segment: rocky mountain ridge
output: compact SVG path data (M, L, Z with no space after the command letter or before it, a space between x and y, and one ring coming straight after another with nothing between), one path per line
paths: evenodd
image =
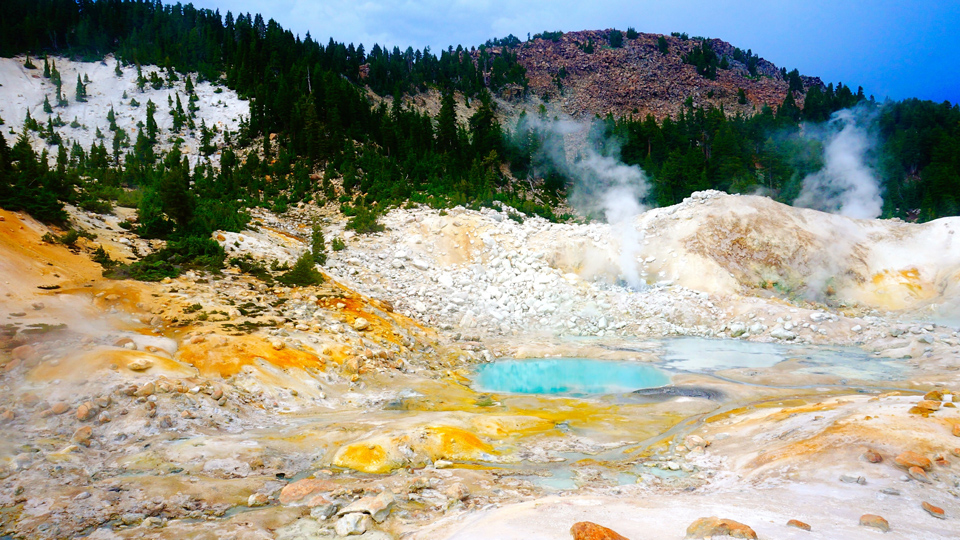
M658 48L659 34L641 33L635 39L623 38L623 47L615 48L608 46L609 29L564 33L555 40L538 38L515 47L519 62L527 71L530 92L545 101L558 103L563 112L575 118L612 114L616 117L652 115L658 119L678 114L690 98L695 106L721 106L729 113L753 114L766 106L776 108L784 101L789 85L776 65L762 58L757 61L756 76L751 75L744 63L734 58L735 46L719 39L706 39L719 58L726 58L730 69L718 69L715 81L700 75L694 66L684 63L683 57L701 44L700 39L665 36L668 51L664 54ZM824 84L818 77L802 77L805 88ZM518 97L517 88L504 93L507 99ZM738 103L738 91L742 87L747 103ZM800 94L795 96L801 105L804 96ZM495 48L494 52L502 52L503 48Z

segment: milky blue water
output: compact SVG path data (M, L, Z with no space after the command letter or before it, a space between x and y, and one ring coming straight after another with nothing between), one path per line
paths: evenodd
M580 358L557 358L559 359L503 360L480 366L475 381L475 388L480 391L495 392L541 394L569 394L576 395L622 393L638 389L662 386L669 383L668 375L655 367L634 362L605 361Z

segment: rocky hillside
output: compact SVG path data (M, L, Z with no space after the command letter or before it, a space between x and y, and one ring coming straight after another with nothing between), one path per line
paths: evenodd
M723 106L726 111L752 113L766 105L777 106L784 101L788 87L777 66L763 59L757 61L756 76L751 76L745 63L734 59L735 46L718 39L708 40L719 57L728 59L729 69L718 69L715 81L701 76L693 65L684 63L683 57L700 44L700 40L664 36L668 46L667 54L662 53L658 47L659 34L640 34L634 40L624 36L622 48L611 48L608 43L609 30L564 33L557 41L537 38L516 47L520 64L526 68L530 91L546 101L558 102L562 111L577 118L610 113L616 116L652 114L659 119L678 113L688 98L692 98L695 105ZM803 77L805 88L823 83L817 77ZM738 91L742 87L747 99L746 105L738 103Z

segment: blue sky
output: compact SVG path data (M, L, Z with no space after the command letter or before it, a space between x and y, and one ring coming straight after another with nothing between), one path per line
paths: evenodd
M862 85L868 95L901 99L909 97L960 102L960 0L867 1L857 0L769 0L765 1L621 0L422 0L195 0L194 5L225 11L260 13L303 37L308 30L314 39L361 43L369 50L373 44L420 48L430 46L435 52L450 45L478 45L490 38L513 34L521 38L545 30L577 30L633 27L642 32L669 33L673 31L720 38L788 69L797 68L804 74L819 76L826 82L841 81L854 87Z

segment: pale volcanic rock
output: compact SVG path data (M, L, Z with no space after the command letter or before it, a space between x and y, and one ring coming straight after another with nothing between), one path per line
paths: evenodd
M686 534L686 538L707 538L715 536L728 536L745 539L756 540L757 536L756 532L748 526L733 520L714 517L697 518L687 529Z
M335 483L326 480L310 478L306 478L291 483L285 486L281 491L279 498L280 504L292 504L302 500L309 496L322 492L332 491L337 487Z
M865 514L860 517L859 523L861 526L873 528L877 529L883 532L889 532L891 528L887 520L879 515L869 514Z

